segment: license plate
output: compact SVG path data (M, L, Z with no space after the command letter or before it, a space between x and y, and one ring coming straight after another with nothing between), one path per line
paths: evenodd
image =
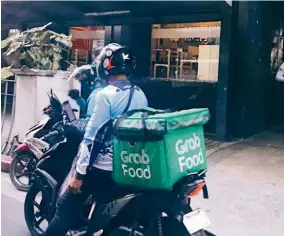
M211 223L205 212L199 209L197 209L183 216L183 223L190 234L193 234L211 225Z

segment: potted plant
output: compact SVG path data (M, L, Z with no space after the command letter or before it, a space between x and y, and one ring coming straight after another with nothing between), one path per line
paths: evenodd
M68 90L72 88L80 89L80 83L76 81L67 81L70 74L69 68L70 64L67 59L72 46L71 36L57 33L48 29L51 23L42 26L23 31L10 36L1 42L2 54L2 58L6 66L1 68L1 81L2 81L15 74L15 92L16 96L15 103L15 114L14 129L22 140L28 128L32 126L41 119L42 114L42 110L48 103L47 93L52 88L55 93L62 102L68 99Z

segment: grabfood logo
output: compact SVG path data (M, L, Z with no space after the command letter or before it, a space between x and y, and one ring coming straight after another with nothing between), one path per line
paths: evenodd
M181 173L185 170L190 169L204 163L204 159L201 147L201 142L199 137L194 133L193 132L193 137L190 138L185 140L181 139L178 140L175 145L175 150L179 156L178 160ZM191 153L189 156L186 154Z
M121 159L123 163L122 166L123 173L126 177L128 175L129 177L134 178L136 177L142 179L140 178L150 179L151 177L150 167L149 164L150 160L149 156L145 151L143 148L141 154L137 153L129 153L129 155L127 151L122 151L121 154ZM139 168L135 168L134 169L133 164L135 164L139 165ZM128 165L131 164L133 165Z

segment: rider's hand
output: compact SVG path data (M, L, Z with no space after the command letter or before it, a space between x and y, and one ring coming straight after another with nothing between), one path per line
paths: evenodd
M83 183L83 180L79 180L75 178L77 177L75 177L71 178L71 179L68 186L69 186L69 191L70 191L75 194L79 193L81 192L81 188Z

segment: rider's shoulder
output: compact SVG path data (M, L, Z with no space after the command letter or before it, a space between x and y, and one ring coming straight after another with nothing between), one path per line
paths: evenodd
M117 88L116 87L111 85L107 85L107 86L103 88L99 91L98 90L97 96L102 97L109 97L111 95L116 93L117 92Z
M125 90L123 89L122 89L116 86L112 85L108 85L102 89L99 92L98 90L98 95L100 94L102 96L108 96L106 97L112 96L116 96L116 94L120 94L118 93ZM143 94L143 92L138 86L134 85L134 86L136 90L137 91L142 92Z
M106 87L102 88L99 92L99 93L103 93L116 92L117 91L117 87L116 87L112 85L107 85Z

